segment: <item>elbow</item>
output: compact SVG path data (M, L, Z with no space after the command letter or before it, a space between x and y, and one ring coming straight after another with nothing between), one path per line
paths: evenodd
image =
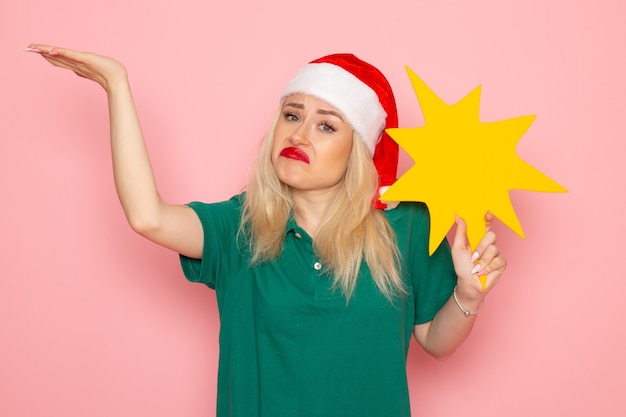
M432 357L438 361L443 362L447 360L452 356L455 351L455 349L449 350L451 349L441 349L437 350L431 349L425 349L427 348L423 349Z
M441 362L445 361L450 358L458 346L448 343L436 343L431 336L429 338L430 324L425 325L419 325L415 327L414 336L417 342L428 355Z
M153 234L159 230L161 226L159 220L143 217L127 217L127 220L132 230L142 236L147 237Z
M122 200L122 207L127 221L132 230L140 235L147 237L159 231L163 228L164 216L164 205L160 199L154 200L146 197L138 201L130 202L126 204Z
M438 361L441 362L447 361L452 355L452 352L448 352L450 353L443 353L445 354L439 353L435 354L433 353L429 353L430 355Z

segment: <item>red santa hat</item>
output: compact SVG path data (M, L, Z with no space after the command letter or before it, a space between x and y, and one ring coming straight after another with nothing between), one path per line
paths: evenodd
M392 89L383 74L375 67L351 54L335 54L316 59L308 64L291 80L282 94L283 98L291 94L300 93L316 96L337 108L346 118L368 149L378 172L380 189L387 188L395 182L398 162L398 144L390 138L384 129L398 127L396 104ZM378 195L374 203L377 208L386 208L385 204L378 201Z

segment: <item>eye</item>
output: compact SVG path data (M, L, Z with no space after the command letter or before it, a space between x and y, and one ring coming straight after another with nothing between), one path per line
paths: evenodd
M297 121L299 120L298 116L293 113L286 111L283 113L284 115L285 120L290 121Z
M331 133L336 131L336 128L330 124L326 122L322 122L324 123L320 124L320 128L323 132L327 133Z

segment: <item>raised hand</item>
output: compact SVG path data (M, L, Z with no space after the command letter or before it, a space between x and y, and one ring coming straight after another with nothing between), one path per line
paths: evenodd
M465 298L476 299L482 299L485 295L499 280L506 267L507 263L496 245L496 236L491 227L494 217L491 213L485 214L486 232L473 252L467 243L467 226L463 219L459 218L452 248L452 256L456 272L458 277L457 292ZM482 289L478 276L486 276L486 290Z
M31 44L25 51L39 54L54 66L70 70L81 77L89 79L99 84L106 90L109 110L111 149L115 185L122 207L131 227L141 235L161 245L188 256L198 258L202 255L203 241L203 230L198 218L188 206L166 204L159 195L144 140L139 120L132 96L125 67L115 59L92 53L82 52L40 44Z
M87 52L81 52L69 49L40 44L30 44L25 51L39 54L54 66L67 69L72 71L81 77L89 79L99 84L108 92L118 83L127 83L127 73L125 68L120 62L108 57Z

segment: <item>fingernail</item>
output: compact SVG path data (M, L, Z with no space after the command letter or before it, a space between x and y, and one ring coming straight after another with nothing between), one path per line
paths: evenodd
M455 222L458 226L459 220L458 215L456 213L454 214L455 220Z
M480 254L478 252L474 252L471 257L471 262L473 263L479 258Z
M55 50L52 50L47 54L52 55L58 55L59 53L59 52Z
M25 48L24 51L29 52L37 53L41 53L42 52L41 50L36 48L32 48L28 47L29 48Z
M481 270L481 268L480 264L476 264L478 265L475 265L471 272L472 276L473 275L477 273Z

